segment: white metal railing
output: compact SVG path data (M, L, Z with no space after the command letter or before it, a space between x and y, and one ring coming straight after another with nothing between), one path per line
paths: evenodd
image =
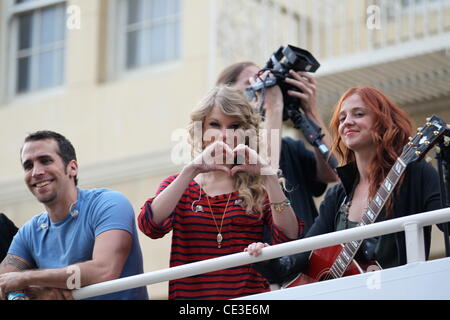
M85 299L91 297L148 285L224 269L246 264L250 264L279 257L317 249L351 241L364 239L386 234L405 231L407 256L407 263L425 261L425 256L423 240L423 227L450 221L450 208L437 210L385 221L341 231L334 232L313 237L293 241L264 248L260 256L254 257L245 252L232 254L225 256L161 270L91 285L72 292L75 299Z

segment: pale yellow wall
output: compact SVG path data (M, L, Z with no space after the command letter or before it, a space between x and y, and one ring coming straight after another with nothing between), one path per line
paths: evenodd
M6 180L17 177L20 173L20 169L17 165L17 157L20 144L27 133L44 128L62 132L77 146L78 154L85 164L166 147L170 139L170 134L174 129L186 127L189 112L206 92L207 86L206 82L208 53L207 41L191 41L191 39L208 39L207 16L207 1L194 1L184 5L182 32L183 36L182 57L177 61L168 63L164 66L148 67L126 75L116 80L98 84L98 32L99 0L73 0L82 8L82 29L68 32L67 77L66 84L62 88L31 94L0 107L0 118L9 120L1 122L0 133L2 144L2 166L0 166L0 178Z
M1 150L0 183L7 181L22 183L22 172L19 159L19 150L24 138L28 133L41 129L53 130L64 134L75 146L80 167L101 163L106 160L119 159L132 155L138 156L142 153L168 149L174 143L170 141L172 131L178 128L185 128L188 123L190 111L207 91L208 31L208 0L182 1L182 46L180 59L159 66L145 67L112 80L103 80L99 73L108 57L101 54L108 51L99 44L107 45L103 38L106 32L100 27L106 25L99 19L109 16L102 10L108 7L97 0L74 0L69 3L79 5L82 13L81 30L67 31L66 81L63 87L30 94L0 106L0 140ZM85 185L81 176L80 187L106 187L123 192L131 201L137 215L143 202L155 193L157 187L164 177L159 171L136 180L107 185ZM160 240L152 240L141 234L140 238L146 272L169 267L170 235ZM5 212L19 227L44 208L29 195L20 203L0 203L0 212ZM149 287L151 298L167 299L167 282Z

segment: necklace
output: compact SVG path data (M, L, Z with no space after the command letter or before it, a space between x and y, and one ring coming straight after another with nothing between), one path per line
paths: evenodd
M205 191L205 195L210 209L210 212L213 218L218 233L216 238L217 242L218 248L221 248L222 240L223 242L223 237L221 233L222 228L223 224L224 216L225 216L232 193L230 193L224 211L222 215L221 221L220 228L219 227L213 213L212 208L210 204L209 198ZM200 186L200 194L202 190L202 189Z

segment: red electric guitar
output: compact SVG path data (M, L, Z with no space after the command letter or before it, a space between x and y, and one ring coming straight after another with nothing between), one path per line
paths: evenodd
M422 159L425 155L432 147L443 135L446 130L446 123L438 117L434 115L430 118L428 118L425 126L418 129L416 136L404 147L401 155L399 156L368 207L366 212L363 213L361 221L358 226L370 224L375 221L405 170L408 164ZM375 262L363 265L354 260L356 254L361 245L363 240L359 240L339 245L318 249L313 251L310 256L307 270L299 275L293 280L282 287L292 287L305 284L348 276L381 269L379 265Z

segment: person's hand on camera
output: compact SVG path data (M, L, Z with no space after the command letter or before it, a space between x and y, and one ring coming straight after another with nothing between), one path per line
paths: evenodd
M305 72L296 72L290 69L289 73L294 78L286 78L285 82L293 86L298 88L301 92L290 90L289 89L288 94L292 96L300 99L302 103L302 107L308 117L315 119L319 116L317 114L316 99L316 82L313 76Z
M316 104L316 82L313 76L305 72L296 72L289 70L290 74L293 78L286 78L285 82L301 90L301 93L294 90L289 90L288 94L301 100L301 105L307 117L314 122L321 128L321 132L324 134L323 138L323 142L330 151L332 143L331 137L324 122L323 121ZM325 183L335 182L339 179L336 174L322 155L321 151L317 148L315 148L315 155L317 162L316 176L318 181Z
M283 96L280 87L277 85L265 89L264 106L266 113L277 112L282 112L283 108ZM251 85L253 85L258 81L264 81L268 77L272 77L274 76L267 71L257 78L250 78ZM263 95L261 89L256 93L257 97L257 101L258 105L259 105Z
M261 90L257 92L257 106L260 107L263 97L264 99L264 104L265 117L264 126L267 130L266 136L268 140L266 153L268 156L273 170L277 170L279 165L280 150L282 131L282 120L284 104L283 95L279 86L275 85L266 89L264 98ZM275 77L268 71L267 71L257 78L249 79L252 85L257 81L262 81L268 77ZM274 137L278 137L279 138L273 141Z

